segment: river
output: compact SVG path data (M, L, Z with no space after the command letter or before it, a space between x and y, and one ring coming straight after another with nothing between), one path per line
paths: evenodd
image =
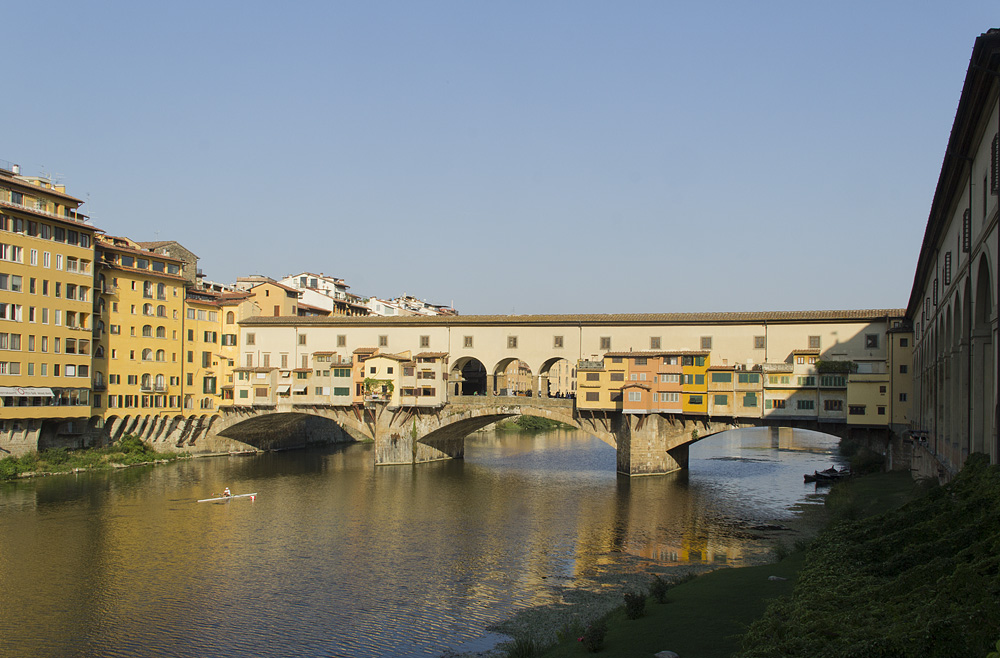
M820 501L823 492L803 483L802 474L836 463L834 438L798 430L773 439L767 430L740 430L713 436L692 446L689 471L630 479L615 474L615 450L577 430L532 434L483 432L467 439L464 460L409 466L373 467L372 445L349 445L310 450L186 460L172 464L0 483L0 655L26 658L46 656L211 657L252 656L438 656L445 652L486 649L502 638L488 629L521 609L560 601L568 590L598 586L609 574L745 564L763 561L770 547L752 525L793 518L795 506ZM198 504L228 486L236 493L258 492L257 498Z

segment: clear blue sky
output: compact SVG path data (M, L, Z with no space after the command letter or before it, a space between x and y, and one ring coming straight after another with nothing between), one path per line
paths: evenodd
M997 0L970 2L440 2L11 2L3 9L5 63L0 158L20 164L24 173L57 175L105 232L140 240L175 239L199 255L208 278L226 282L253 272L279 277L306 269L345 278L354 293L390 297L405 293L471 313L675 312L905 307L917 254L975 37L1000 23Z

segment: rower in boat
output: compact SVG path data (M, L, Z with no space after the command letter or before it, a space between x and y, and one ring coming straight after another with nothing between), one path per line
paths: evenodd
M223 491L222 496L227 497L231 497L231 492L230 490L227 486Z

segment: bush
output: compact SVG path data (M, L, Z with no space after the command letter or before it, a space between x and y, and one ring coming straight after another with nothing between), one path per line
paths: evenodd
M512 642L505 643L501 645L507 658L533 658L539 650L539 646L533 638L523 636L515 638Z
M580 638L583 633L585 628L579 618L574 617L572 621L566 623L556 632L556 636L559 643L563 643L574 638Z
M605 638L607 631L607 625L605 619L600 619L592 622L587 626L580 640L583 644L586 651L592 653L600 651L603 647Z
M646 602L646 598L642 593L626 592L624 595L626 617L632 620L640 618L644 615Z
M20 471L19 472L17 461L12 458L5 458L0 461L0 480L12 479L16 477Z
M666 602L666 596L669 589L669 584L662 578L658 575L653 575L654 581L650 584L649 593L658 603L662 604Z

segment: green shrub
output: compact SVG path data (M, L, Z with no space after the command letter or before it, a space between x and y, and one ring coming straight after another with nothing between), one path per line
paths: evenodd
M564 625L556 632L556 636L559 643L563 643L571 640L580 638L584 632L585 628L579 618L574 617L574 619Z
M632 620L637 619L643 616L645 612L646 598L642 593L627 592L624 595L626 617Z
M537 643L533 638L525 636L515 638L512 642L503 643L501 647L506 658L532 658L537 655L540 648Z
M649 588L650 594L657 602L662 604L666 602L666 596L669 589L669 585L663 578L658 575L653 575L654 579Z
M605 619L599 619L589 623L580 639L586 651L592 653L600 651L604 645L604 640L607 633L607 625Z
M14 479L19 473L18 463L16 459L8 457L0 460L0 480Z

